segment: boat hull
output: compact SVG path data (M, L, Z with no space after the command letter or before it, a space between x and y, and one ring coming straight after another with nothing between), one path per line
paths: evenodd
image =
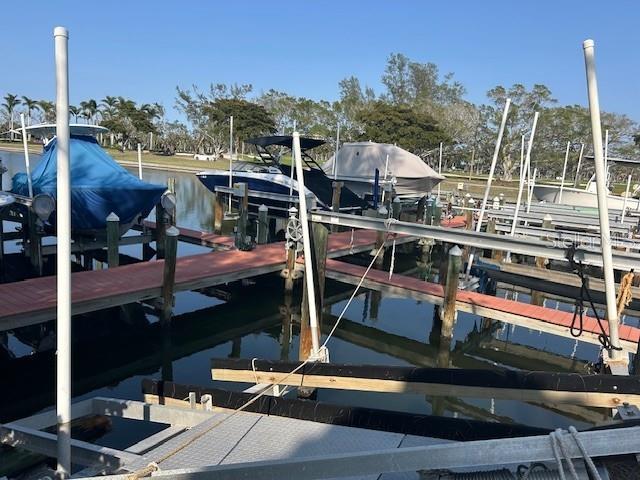
M571 188L564 188L560 199L560 188L556 186L536 185L533 190L534 197L539 201L550 203L560 204L585 208L598 208L597 197L596 193L581 189ZM608 203L608 208L614 210L622 210L624 207L624 197L612 195L608 195L607 199ZM626 208L633 210L640 210L640 200L633 198L627 198Z

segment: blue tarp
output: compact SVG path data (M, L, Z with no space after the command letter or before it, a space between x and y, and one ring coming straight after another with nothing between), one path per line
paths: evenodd
M139 179L117 163L102 149L93 137L85 136L71 136L70 147L72 229L77 230L105 229L106 217L112 212L116 213L120 219L121 224L130 224L140 213L145 218L157 203L166 190L165 186L147 183ZM32 173L33 194L46 193L56 197L57 139L53 139L44 149L41 161ZM13 178L12 193L28 196L27 173L18 173ZM48 221L55 225L55 211Z

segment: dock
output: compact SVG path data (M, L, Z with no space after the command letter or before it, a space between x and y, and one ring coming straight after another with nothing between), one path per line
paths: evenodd
M86 313L114 306L161 297L164 261L158 260L133 264L102 270L77 272L72 274L72 314ZM178 258L176 262L175 292L195 290L280 271L285 267L285 242L260 245L250 251L231 250L217 251ZM4 306L0 315L0 332L40 323L54 319L56 315L56 278L51 276L0 285L0 303ZM353 230L353 239L350 231L331 234L328 245L328 257L333 258L370 251L376 243L376 231ZM228 236L218 239L207 237L209 242L227 243ZM409 242L415 239L406 236L397 238L397 242ZM201 234L195 231L194 237Z

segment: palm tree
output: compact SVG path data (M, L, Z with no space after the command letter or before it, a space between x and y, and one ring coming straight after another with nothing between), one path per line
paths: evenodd
M36 109L38 105L37 101L25 96L22 96L22 104L26 107L27 111L27 125L30 126L32 117L31 116L31 112Z
M10 94L6 94L4 98L5 102L1 105L6 111L9 118L9 127L11 131L10 138L13 142L14 138L13 130L14 126L14 112L15 108L20 104L20 100L19 100L17 95Z
M86 101L80 102L80 107L82 111L82 115L87 119L87 123L92 124L97 112L98 112L98 107L97 102L93 99Z
M109 119L114 117L117 113L118 98L113 96L106 96L101 102L102 109L101 110L103 117Z
M78 117L81 113L81 109L76 106L70 105L69 108L69 112L74 118L75 123L79 122L78 121Z
M42 110L45 123L46 122L55 122L56 118L55 104L50 101L42 100L37 102L39 108Z

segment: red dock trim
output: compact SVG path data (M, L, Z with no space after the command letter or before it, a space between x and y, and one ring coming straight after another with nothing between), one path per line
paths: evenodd
M559 326L570 327L573 314L568 312L532 305L474 292L458 290L457 301L530 318L534 320ZM388 271L372 270L368 273L367 278L381 284L439 297L443 297L443 286L439 284L429 283L416 278L395 274L389 279ZM365 268L339 261L328 259L326 265L327 271L334 271L339 273L351 275L358 278L364 274ZM619 329L619 336L623 340L637 343L640 339L640 329L627 325L621 325ZM595 318L585 316L583 322L584 331L596 334L601 333ZM608 332L608 323L603 321L604 329Z

